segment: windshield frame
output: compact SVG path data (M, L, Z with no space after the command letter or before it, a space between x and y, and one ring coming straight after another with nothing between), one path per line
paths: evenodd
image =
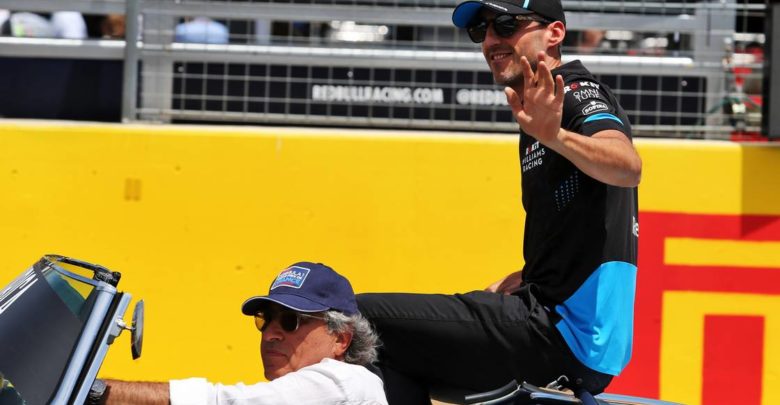
M93 272L96 272L104 268L58 255L45 255L36 265L41 269L50 268L67 277L92 285L96 294L95 302L86 320L63 373L59 385L51 399L51 403L67 403L78 386L84 384L79 384L83 379L83 370L88 366L87 362L90 357L99 334L104 324L117 291L116 287L102 281L87 278L63 268L57 263L61 262L77 266Z
M131 297L116 290L116 284L121 276L102 267L57 255L46 255L22 271L6 286L0 286L0 312L3 316L3 340L8 356L1 360L0 372L9 372L9 386L21 402L33 405L40 403L75 403L72 398L85 398L107 351L107 337L116 328L109 328L123 315Z

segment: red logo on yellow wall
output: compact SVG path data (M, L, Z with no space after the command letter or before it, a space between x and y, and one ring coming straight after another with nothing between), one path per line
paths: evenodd
M640 242L635 328L634 354L628 368L610 387L609 391L661 398L693 405L730 404L758 405L780 404L780 216L735 216L652 213L642 212L639 217L643 227Z

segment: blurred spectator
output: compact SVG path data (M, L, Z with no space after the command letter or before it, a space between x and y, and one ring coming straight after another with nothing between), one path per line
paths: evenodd
M255 42L258 44L267 44L271 42L271 29L272 25L270 19L255 19Z
M107 39L124 39L126 26L125 16L121 14L110 14L101 19L100 28L101 37Z
M589 54L598 51L602 44L602 42L605 36L605 30L588 29L581 32L579 37L579 41L576 46L576 53L583 54Z
M77 39L82 39L87 38L87 29L85 21L81 13L68 11L59 11L52 14L50 21L54 32L54 36L58 38Z
M68 11L54 12L49 19L47 15L28 12L16 12L10 13L6 10L1 10L5 12L0 17L0 34L17 37L40 38L54 38L83 39L87 37L87 30L85 21L81 13Z
M761 68L757 70L750 66L744 66L734 68L735 78L737 84L742 86L742 90L749 95L762 95L762 78L759 73ZM764 49L761 43L755 42L751 42L745 46L743 53L747 56L746 60L747 64L754 65L762 65L764 62Z
M48 19L38 14L27 12L13 12L0 28L0 34L9 36L35 38L52 38L54 35L54 28Z
M194 19L177 25L175 29L175 41L185 43L227 44L229 39L229 35L227 27L223 24L206 17L195 17Z
M3 25L8 19L10 15L10 13L8 10L4 9L0 9L0 27L4 26Z
M733 86L730 90L730 95L724 99L723 105L725 114L734 129L732 133L732 140L749 140L759 134L750 132L749 127L757 127L761 126L760 115L763 102L762 86L763 82L761 73L764 61L764 48L759 42L752 42L742 47L737 47L733 55L725 61L731 66L733 77Z
M564 38L563 46L566 52L581 54L590 54L598 52L601 50L608 50L609 46L609 43L604 41L606 34L606 30L589 29L581 31L573 31Z

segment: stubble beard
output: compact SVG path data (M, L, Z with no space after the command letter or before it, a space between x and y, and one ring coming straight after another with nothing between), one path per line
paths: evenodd
M494 80L498 85L506 86L514 88L522 88L524 81L524 77L520 65L519 58L513 58L513 65L508 67L503 71L497 72L493 72ZM533 73L537 71L537 61L529 59Z
M521 72L500 72L494 73L494 81L499 85L513 87L518 86L522 86L523 82L523 76Z

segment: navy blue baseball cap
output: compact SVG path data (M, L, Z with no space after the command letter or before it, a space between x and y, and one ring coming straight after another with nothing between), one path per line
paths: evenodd
M460 28L467 28L478 13L484 7L499 13L518 15L536 14L552 22L556 21L560 21L566 24L564 12L560 0L467 0L457 5L453 11L452 20L454 25Z
M351 285L347 279L337 273L331 268L321 263L303 262L297 262L281 272L270 286L268 295L251 297L242 304L242 312L247 315L253 316L267 304L273 302L298 312L318 312L334 310L349 316L358 313L355 295Z

